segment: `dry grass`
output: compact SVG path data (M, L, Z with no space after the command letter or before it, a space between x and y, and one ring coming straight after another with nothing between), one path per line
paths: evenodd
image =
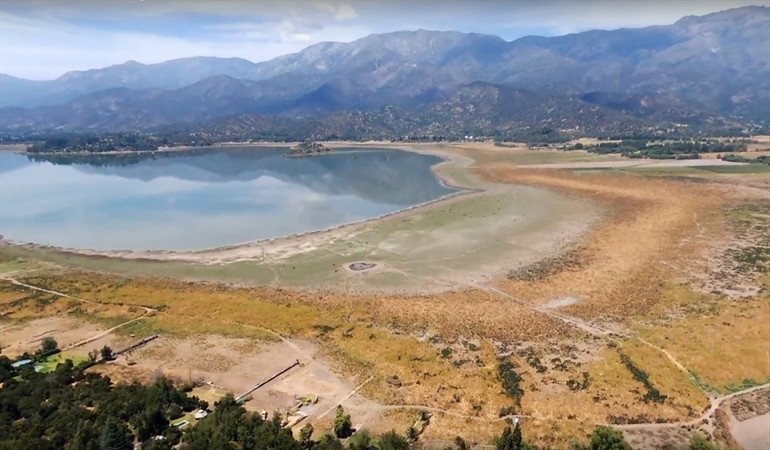
M643 312L654 306L659 299L662 283L672 275L667 267L689 257L697 249L683 248L681 244L686 237L697 232L716 217L713 211L724 201L719 187L703 185L696 188L679 182L663 179L653 179L631 174L611 174L577 175L562 171L528 171L501 166L483 170L483 174L495 182L514 182L545 186L602 199L609 206L610 214L607 220L593 231L579 251L582 264L572 270L563 271L539 282L505 281L500 284L506 291L538 303L569 296L583 300L565 309L572 314L589 319L604 317L620 320L630 314Z
M667 349L704 383L721 391L731 390L731 386L740 385L744 379L750 379L757 383L767 382L770 377L770 309L770 298L766 297L757 300L715 305L712 311L708 311L673 321L666 328L643 329L642 334L661 347Z
M424 439L445 439L460 435L470 442L487 442L505 426L498 418L499 410L514 403L503 394L497 375L498 352L510 349L520 369L525 393L521 407L528 439L562 448L571 437L583 438L596 424L625 421L674 421L695 418L706 405L706 397L690 379L657 351L627 339L621 348L667 398L663 403L644 402L645 387L631 375L614 347L522 305L480 289L469 289L433 295L354 295L261 288L245 288L161 279L136 279L85 272L48 272L26 276L27 282L106 303L105 308L127 308L140 303L160 310L146 322L161 333L185 336L203 334L276 339L265 328L284 335L301 337L320 343L322 352L343 374L374 378L361 393L388 405L422 405L438 408ZM770 359L766 342L770 342L770 303L766 296L736 303L709 294L697 293L681 281L711 242L725 237L724 204L744 194L731 184L686 183L665 177L650 178L641 174L615 173L577 174L563 171L525 170L499 163L498 150L478 149L478 173L491 182L537 185L603 201L608 216L575 251L577 263L541 279L496 281L498 286L518 299L541 305L555 299L574 297L579 301L560 310L587 320L602 320L635 332L671 352L703 382L722 388L750 377L758 382L770 376ZM379 427L403 432L418 410L389 410ZM43 297L23 300L28 316L57 310L59 303ZM0 308L27 297L30 293L0 288ZM440 350L467 339L478 343L478 348L463 350L446 359ZM526 348L531 348L548 368L540 373L527 359ZM552 158L551 153L527 154L515 149L515 158ZM591 380L585 388L571 389L567 383L582 380L584 371ZM560 370L553 358L571 361Z

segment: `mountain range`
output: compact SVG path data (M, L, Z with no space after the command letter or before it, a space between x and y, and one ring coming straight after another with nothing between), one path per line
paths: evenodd
M152 130L175 124L199 125L207 130L263 123L325 127L335 126L344 134L346 129L366 127L370 132L444 134L463 127L491 134L507 129L545 126L588 131L669 124L740 126L770 123L770 8L757 6L738 8L698 17L689 15L670 25L607 31L596 30L555 37L528 36L510 42L495 36L472 33L420 30L371 35L350 43L318 43L301 51L259 63L236 58L195 57L147 65L132 61L101 69L71 72L51 81L33 81L0 74L0 130L113 130Z

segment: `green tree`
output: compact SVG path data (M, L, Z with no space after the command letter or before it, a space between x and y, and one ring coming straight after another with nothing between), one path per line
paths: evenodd
M496 444L496 450L512 450L512 430L508 425L503 431L501 436L497 439Z
M343 450L344 448L342 444L339 439L332 435L326 434L313 446L313 450Z
M58 349L58 344L56 340L52 337L45 337L42 341L40 350L42 355L46 355L52 353Z
M622 432L608 426L598 426L592 434L590 448L592 450L631 450L630 446L624 439Z
M334 433L337 438L345 438L349 437L352 433L352 424L350 415L346 414L343 407L339 404L336 409L336 413L334 427Z
M89 421L83 421L78 424L73 438L65 448L67 450L99 450L98 443L97 445L99 435L97 430L94 429L93 424Z
M390 431L382 435L379 439L379 450L409 450L410 446L409 442L402 436L398 434L394 431Z
M303 448L309 448L312 443L312 435L314 431L312 424L308 423L301 428L299 435L299 441Z
M109 346L105 345L100 351L101 357L105 360L107 361L113 359L113 351Z
M517 421L514 428L511 436L512 446L513 450L522 450L523 440L520 424Z
M532 448L523 438L520 425L517 421L513 429L509 426L504 429L501 437L497 439L496 444L497 450L531 450Z
M162 435L164 431L169 425L169 421L161 411L162 410L156 408L154 409L147 409L133 419L132 424L139 441L145 441L153 436Z
M103 426L99 438L99 450L133 450L133 437L127 426L116 418L110 417Z

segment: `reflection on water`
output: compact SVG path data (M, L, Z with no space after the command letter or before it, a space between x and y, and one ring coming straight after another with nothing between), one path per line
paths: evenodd
M429 168L440 160L435 157L393 150L346 151L317 157L287 158L282 155L285 149L267 148L215 149L148 155L92 156L44 156L32 157L0 151L0 233L7 239L73 248L146 250L151 249L187 250L208 248L316 230L373 217L438 198L453 191L440 183Z

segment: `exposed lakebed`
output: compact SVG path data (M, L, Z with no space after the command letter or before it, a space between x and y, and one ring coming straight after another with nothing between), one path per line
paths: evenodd
M430 167L442 160L438 157L397 150L375 149L338 151L318 157L285 158L286 148L259 147L230 149L215 148L165 153L81 156L75 155L29 155L0 152L0 234L8 240L69 248L103 250L196 250L237 244L319 230L376 217L441 198L456 191L440 182Z

